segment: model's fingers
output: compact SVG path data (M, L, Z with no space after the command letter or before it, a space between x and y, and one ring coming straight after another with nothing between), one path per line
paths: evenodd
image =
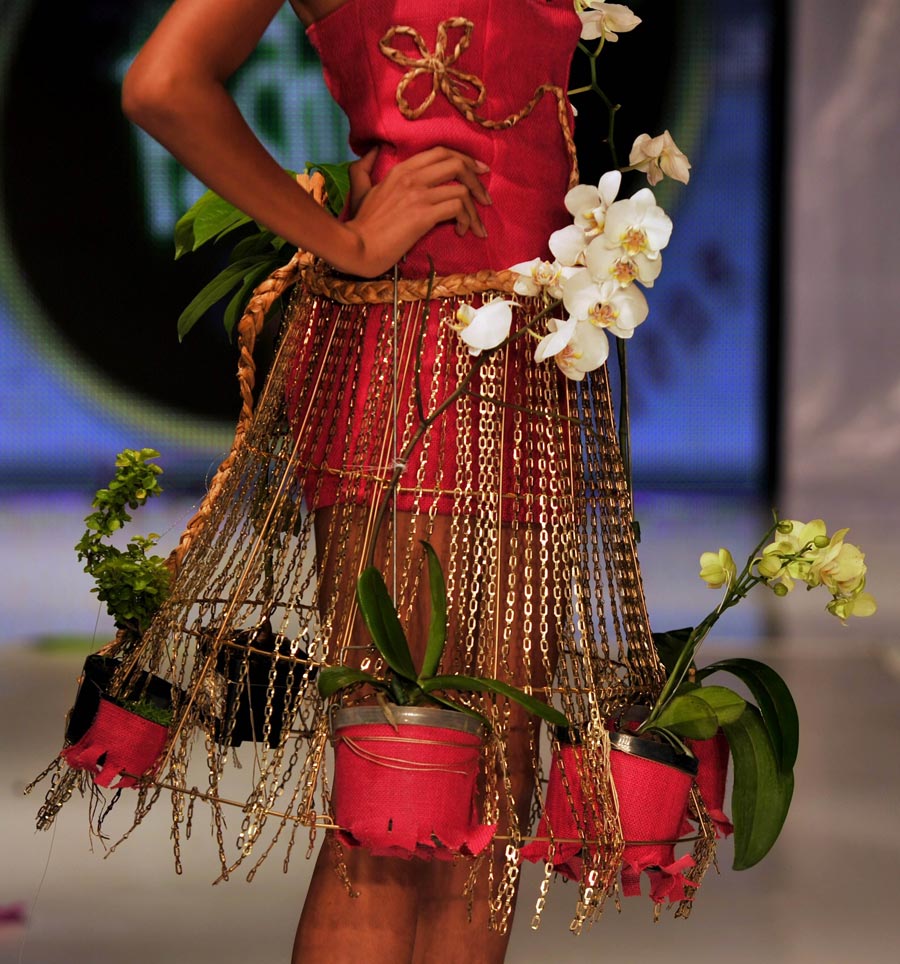
M480 204L490 205L491 201L490 196L475 171L473 162L460 156L446 158L424 168L420 172L430 186L435 186L451 180L457 181L465 186Z
M477 237L486 237L487 233L470 193L463 185L453 182L437 186L431 190L429 200L435 209L434 213L437 220L455 220L457 233L461 236L470 228ZM441 216L437 217L438 211L442 212ZM451 215L443 213L449 210Z

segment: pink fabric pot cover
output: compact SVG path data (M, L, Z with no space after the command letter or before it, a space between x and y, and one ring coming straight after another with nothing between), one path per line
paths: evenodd
M684 885L690 883L683 875L683 871L695 863L689 854L676 861L673 842L680 836L686 816L689 795L693 780L690 774L666 765L614 749L611 753L611 771L618 798L621 826L626 845L623 855L622 876L622 891L625 896L640 896L640 873L646 869L651 882L650 896L655 903L672 902L685 899Z
M333 793L333 810L339 839L347 845L363 847L373 855L449 859L458 854L475 855L482 851L493 837L497 825L479 825L475 802L475 789L482 744L480 735L432 726L399 724L399 732L386 722L347 725L335 730L335 769Z
M101 697L96 717L88 729L77 743L64 749L60 754L71 768L90 771L96 785L116 789L134 787L138 782L137 778L150 773L165 747L168 731L165 726L145 719ZM113 785L112 780L121 775L119 781Z
M596 840L600 833L590 808L585 811L580 771L582 748L565 745L553 753L543 811L535 836L539 838L548 838L551 834L555 839L555 851L552 861L555 870L568 879L581 880L583 864L581 836ZM550 843L549 839L537 839L522 848L520 857L531 862L547 861ZM567 793L563 778L563 768L571 797Z
M699 761L698 772L695 779L701 796L712 819L717 837L726 837L733 833L734 828L723 809L730 751L727 740L723 732L719 731L715 737L707 740L687 740L688 745ZM694 829L689 823L685 833Z

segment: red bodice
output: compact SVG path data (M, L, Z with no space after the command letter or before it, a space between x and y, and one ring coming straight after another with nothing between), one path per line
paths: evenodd
M427 276L429 254L439 275L485 269L502 270L517 262L547 254L547 237L570 220L562 204L568 184L570 163L554 95L545 93L530 115L506 129L490 129L463 115L468 106L481 119L500 121L523 110L543 83L566 91L571 58L581 27L571 0L349 0L307 30L320 56L329 89L350 120L350 147L360 156L376 145L381 147L374 173L376 183L398 162L433 146L446 146L467 153L492 168L483 179L494 205L479 209L489 237L480 240L470 232L459 239L452 224L440 224L414 245L401 268L406 277ZM408 112L421 113L414 120L404 115L397 103L398 89Z

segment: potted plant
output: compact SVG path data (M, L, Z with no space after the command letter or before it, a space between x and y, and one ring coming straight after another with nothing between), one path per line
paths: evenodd
M316 678L316 668L309 665L306 650L294 648L292 640L283 634L274 632L270 619L266 617L255 627L235 633L217 650L214 668L224 681L222 715L215 718L213 728L216 741L223 746L240 746L244 741L265 742L271 747L278 747L288 732L294 704L306 681ZM213 645L212 638L203 637L200 651Z
M735 843L734 870L746 869L758 863L774 845L787 816L793 789L793 768L798 749L799 733L797 710L787 684L774 669L756 659L730 658L697 669L695 659L698 649L722 614L745 598L754 587L765 584L780 598L788 594L799 581L811 589L823 586L832 596L825 609L845 622L850 615L867 616L875 612L876 602L865 590L866 568L861 550L844 540L846 528L829 535L822 519L807 523L776 518L739 571L728 549L702 554L700 575L709 586L726 590L720 604L694 627L654 637L669 674L662 690L632 734L621 729L613 734L613 776L623 802L616 771L628 770L622 755L654 740L698 762L697 786L723 832L731 827L722 810L728 749L734 765L732 800ZM728 672L743 683L756 705L725 686L703 684L711 675ZM626 847L626 861L643 862Z
M373 642L386 665L386 676L380 677L351 666L332 666L319 671L318 689L326 699L360 686L373 692L376 704L337 709L333 716L332 737L335 749L335 769L332 802L340 839L380 855L450 858L457 854L477 854L490 842L496 827L478 824L475 809L475 784L488 721L473 708L447 698L448 692L491 693L509 699L554 725L567 726L565 715L547 704L497 679L437 674L447 639L447 613L445 583L439 560L429 543L423 543L427 559L431 600L430 629L422 665L416 669L398 614L380 572L372 565L364 570L356 586L360 609Z
M162 490L157 479L163 470L153 461L160 453L148 449L123 451L116 458L116 473L107 488L98 490L92 504L95 511L85 518L86 531L75 547L86 572L95 579L94 591L105 604L119 632L116 641L100 652L87 657L75 702L67 718L66 745L60 755L73 770L86 770L98 786L132 787L153 768L165 745L172 714L173 688L166 680L138 668L135 660L129 660L152 618L169 592L170 574L162 557L148 554L159 536L132 536L123 550L107 541L131 519L128 509L136 509Z
M667 681L653 705L631 707L610 725L610 762L624 840L622 891L627 896L640 893L639 877L646 870L651 881L651 897L656 903L685 899L685 885L697 886L683 875L692 862L690 855L675 859L674 843L690 829L688 804L691 787L694 782L718 833L735 835L734 870L746 869L758 863L770 850L782 829L790 804L799 738L798 712L787 684L775 670L758 660L731 657L697 669L694 656L724 611L740 603L756 585L767 585L779 598L788 594L799 581L811 589L823 586L832 596L825 609L845 623L850 615L867 616L876 612L875 600L865 590L866 568L861 550L845 541L846 528L829 535L822 519L807 523L776 518L739 572L728 549L702 554L700 575L711 588L726 588L722 601L697 626L654 635L654 642L667 672ZM578 823L590 831L593 819L583 806L580 784L580 748L561 741L553 756L544 809L534 843L523 849L522 857L533 860L550 858L547 836L577 838ZM581 844L555 843L552 858L556 872L578 879L581 873ZM716 673L729 673L743 683L755 704L728 687L703 684ZM732 797L733 828L723 809L729 755L734 765Z

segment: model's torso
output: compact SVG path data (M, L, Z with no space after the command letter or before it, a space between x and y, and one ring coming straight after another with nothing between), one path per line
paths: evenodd
M493 129L480 121L501 121L526 109L541 85L551 85L561 92L566 90L570 61L580 30L571 0L317 0L298 12L314 21L307 32L320 54L327 83L351 122L351 147L360 156L374 146L381 148L374 174L376 182L396 163L436 145L451 147L486 163L491 169L485 180L494 204L480 211L489 236L480 240L470 233L460 240L451 224L440 225L423 238L408 255L403 269L406 276L427 275L430 255L439 274L505 268L516 262L545 254L548 234L567 222L562 202L571 167L560 120L559 99L551 92L544 93L530 115L505 129Z

